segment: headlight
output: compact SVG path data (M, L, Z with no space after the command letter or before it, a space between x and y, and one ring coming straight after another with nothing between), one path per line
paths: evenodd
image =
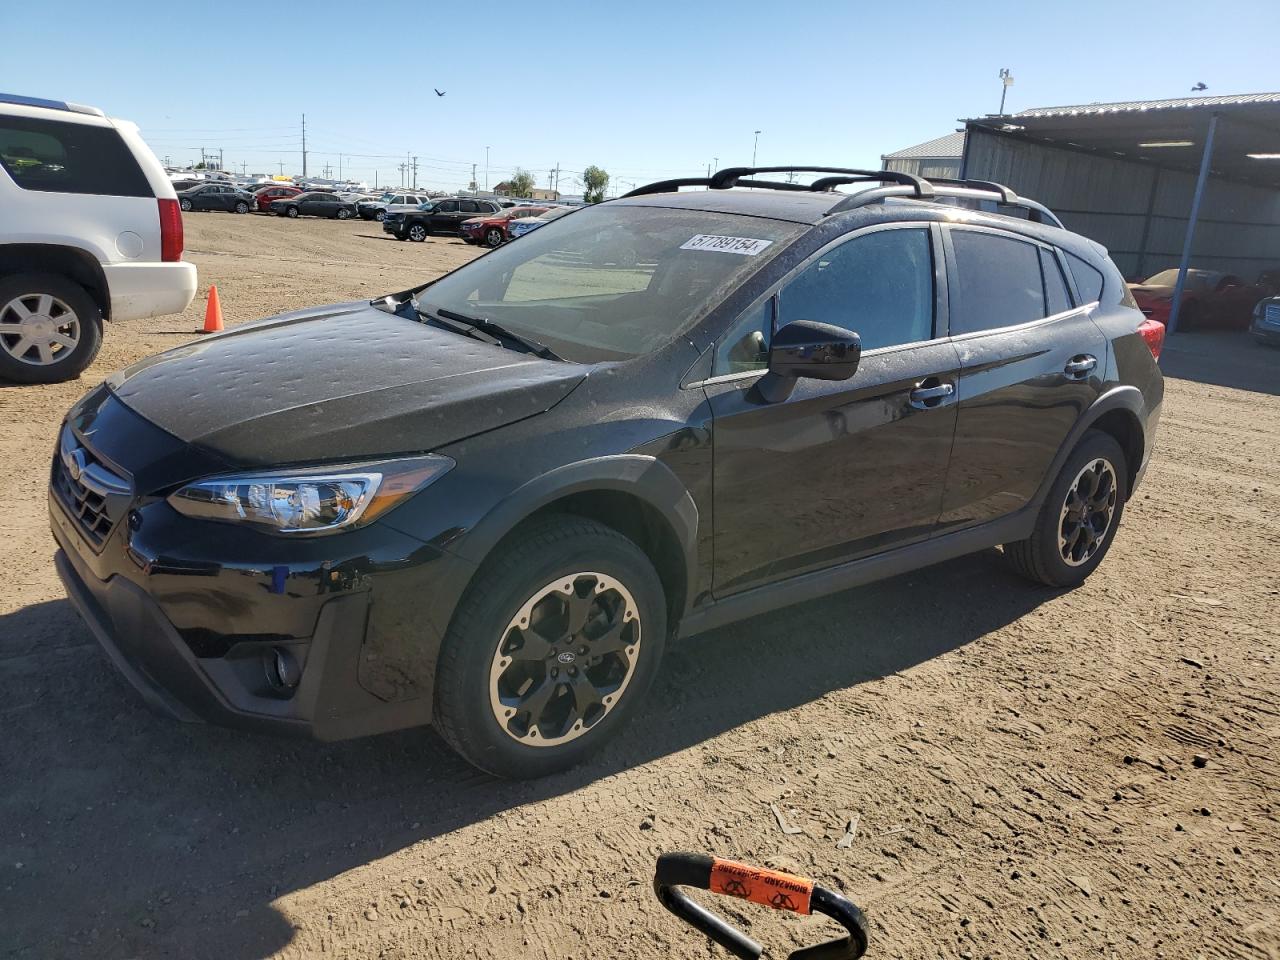
M189 484L169 496L168 503L181 513L201 519L245 523L283 534L326 534L370 522L451 469L455 461L445 456L430 455L416 458L337 467L330 466L296 470L221 476Z

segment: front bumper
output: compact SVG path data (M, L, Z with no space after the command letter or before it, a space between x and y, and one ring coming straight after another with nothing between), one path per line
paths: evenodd
M1275 346L1280 346L1280 326L1255 319L1251 322L1250 331L1251 335L1260 343Z
M67 595L119 671L157 712L176 719L330 740L336 740L429 723L430 696L396 699L393 688L380 689L381 698L361 684L363 661L377 656L369 640L386 631L372 614L374 590L344 590L319 603L308 636L263 633L234 637L211 630L178 629L172 613L183 605L163 589L148 592L148 575L162 581L167 577L154 561L132 576L122 572L99 575L115 550L110 540L100 555L90 552L55 494L50 496L50 520L59 549L54 561ZM273 683L265 665L275 648L286 650L301 666L298 686L288 690ZM259 603L264 622L281 630L280 611L267 608L289 605L309 621L308 604L292 588ZM237 605L231 597L218 595L227 584L191 569L189 594L203 593L210 602ZM225 628L229 625L210 620L209 627ZM227 572L242 580L246 571Z

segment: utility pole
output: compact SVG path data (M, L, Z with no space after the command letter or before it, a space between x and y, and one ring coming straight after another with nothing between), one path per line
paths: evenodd
M171 166L171 160L170 155L166 154L165 157L165 163L166 167Z
M415 191L418 189L418 183L417 179L418 171L418 157L414 155L412 163L413 187Z
M242 177L247 175L247 163L243 161L241 162L242 169Z
M283 175L283 163L282 161L278 161L279 172L282 177Z
M759 130L754 130L755 137L753 147L752 167L756 167L756 162L759 134L763 131Z
M223 149L219 147L219 151L218 153L219 157L218 166L219 171L225 170L223 154Z
M343 154L339 153L339 180L342 180L342 155Z
M402 190L405 184L405 179L407 167L407 163L402 163L396 166L401 175L401 180L400 185Z
M713 170L719 170L719 164L718 157L713 157Z
M471 192L475 195L478 191L477 186L476 176L477 164L473 162L472 167L472 175L470 183Z
M486 146L485 150L486 150L484 186L486 194L489 192L489 168L490 146Z
M561 169L558 160L554 171L555 183L553 189L558 200L559 195L559 185Z
M304 179L307 175L307 158L306 135L306 129L305 112L302 115L302 172Z
M1005 104L1008 88L1014 83L1014 79L1009 68L1001 68L998 75L1002 82L1002 92L999 115L1003 116L1005 112Z

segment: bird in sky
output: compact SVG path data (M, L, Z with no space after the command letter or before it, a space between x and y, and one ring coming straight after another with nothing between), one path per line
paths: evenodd
M438 97L444 97L446 92L438 90L440 89L432 88Z
M1198 92L1203 91L1207 89L1207 85L1202 82L1198 82L1191 88L1191 92Z

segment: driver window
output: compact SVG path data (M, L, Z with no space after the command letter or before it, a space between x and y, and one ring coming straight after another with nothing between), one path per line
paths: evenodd
M713 377L764 369L768 366L769 347L773 328L774 298L770 297L744 313L734 324L717 345L712 372Z
M933 338L934 306L933 268L929 230L915 227L875 231L855 238L820 255L781 290L778 328L798 319L822 322L859 333L863 350L928 340Z

